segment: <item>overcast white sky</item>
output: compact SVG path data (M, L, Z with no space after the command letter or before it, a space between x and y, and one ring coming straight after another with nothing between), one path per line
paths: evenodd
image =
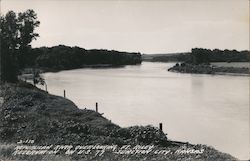
M33 47L46 46L51 46L61 44L73 46L79 46L87 49L98 48L147 53L166 53L190 51L192 47L197 47L227 49L249 50L249 0L1 0L1 12L5 13L9 10L13 10L19 12L28 9L34 9L37 14L41 24L37 31L41 35L38 39L32 43Z

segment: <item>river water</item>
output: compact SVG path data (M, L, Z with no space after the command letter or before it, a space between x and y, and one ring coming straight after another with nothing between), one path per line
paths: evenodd
M62 96L64 88L66 91L66 96L81 108L85 108L95 109L95 102L99 102L99 112L104 114L104 116L120 126L125 127L135 125L149 125L158 126L162 121L164 132L168 134L169 139L188 142L198 144L205 144L210 145L223 152L226 152L240 159L249 159L249 77L243 76L236 76L184 74L168 72L167 68L171 67L174 63L156 63L144 62L140 65L132 66L128 66L121 68L93 69L80 69L63 71L56 73L47 73L43 74L47 84L49 93Z

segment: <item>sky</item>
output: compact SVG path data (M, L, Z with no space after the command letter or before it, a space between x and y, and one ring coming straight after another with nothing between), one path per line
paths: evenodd
M28 9L34 9L38 16L38 20L42 22L36 32L41 35L38 39L32 42L33 47L62 45L77 46L88 49L106 49L133 52L139 52L148 54L165 53L188 52L191 48L198 47L213 49L226 49L249 50L249 0L1 0L1 13L4 14L10 10L17 12L22 12Z

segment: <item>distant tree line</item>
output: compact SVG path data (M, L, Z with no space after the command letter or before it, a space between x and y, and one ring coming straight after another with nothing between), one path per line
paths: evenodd
M189 60L186 61L189 62L193 64L199 64L213 62L250 62L250 52L246 50L245 51L229 50L228 49L224 50L214 49L214 50L199 48L193 48L190 54L191 56Z
M150 61L157 62L183 62L189 60L190 60L190 53L177 53L175 54L167 54L159 56L153 56L152 60Z
M129 65L141 64L141 53L134 53L122 52L111 50L99 50L95 49L91 50L87 50L79 47L71 47L63 45L58 46L50 47L45 47L35 48L30 51L26 57L26 67L48 68L51 69L58 70L71 69L80 68L86 65L97 65L107 64L112 66Z
M229 50L223 50L215 49L213 50L201 48L193 48L190 53L185 53L167 54L159 56L152 56L152 59L149 61L158 62L186 62L192 64L202 64L202 63L206 64L210 62L250 62L250 52L246 50L245 51Z

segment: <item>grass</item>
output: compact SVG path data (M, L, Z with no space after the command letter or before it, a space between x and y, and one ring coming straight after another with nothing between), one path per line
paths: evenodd
M150 126L137 126L126 128L122 128L112 123L100 114L94 111L86 109L80 109L71 101L62 97L51 95L31 85L22 82L17 84L5 84L0 86L0 97L4 98L4 102L0 107L0 160L9 161L26 160L31 161L35 160L48 161L71 161L75 160L84 161L94 161L101 160L106 161L119 160L123 161L132 160L155 160L160 161L175 160L190 161L188 160L207 161L213 160L228 161L237 160L229 155L218 151L213 148L203 145L187 145L192 148L205 148L204 154L194 155L190 154L184 155L176 154L163 156L161 155L149 155L145 156L141 155L135 155L127 156L108 153L100 157L81 155L82 156L74 155L70 156L64 155L58 155L14 156L12 154L16 145L19 140L31 139L35 141L35 145L76 145L115 144L119 146L130 144L131 145L155 145L159 149L166 148L172 151L176 151L184 145L183 143L175 144L177 142L169 141L164 133L157 128Z

